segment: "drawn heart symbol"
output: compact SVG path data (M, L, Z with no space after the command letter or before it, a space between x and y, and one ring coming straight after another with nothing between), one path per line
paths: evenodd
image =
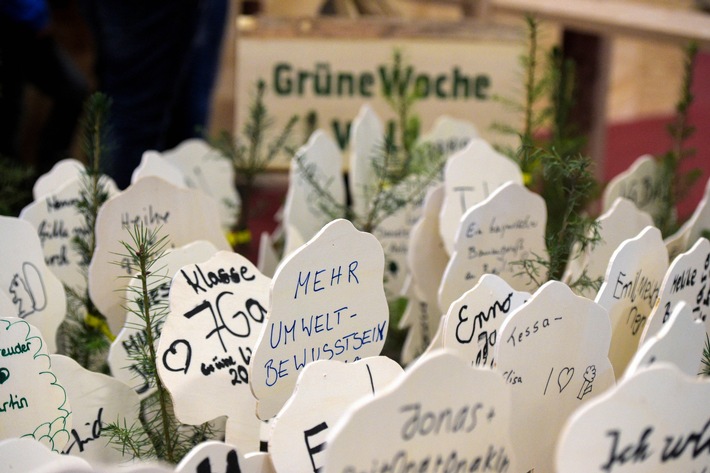
M191 347L188 341L181 339L179 339L174 341L164 353L162 359L163 364L167 370L174 372L183 372L186 374L190 364L191 358Z
M574 368L564 368L560 370L557 381L558 383L560 393L565 389L570 382L573 376L574 372Z
M10 373L8 369L3 367L4 368L0 368L0 385L2 384L9 379Z

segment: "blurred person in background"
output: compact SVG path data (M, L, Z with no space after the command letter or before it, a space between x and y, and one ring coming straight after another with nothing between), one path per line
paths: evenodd
M20 125L23 117L24 89L26 85L32 85L51 100L51 107L36 143L36 156L30 157L38 174L48 171L56 161L69 157L69 150L88 90L88 83L64 50L59 47L52 35L49 6L45 0L0 0L0 155L17 159L21 156L19 148Z
M112 176L120 188L126 187L145 150L169 150L187 138L203 136L208 122L210 99L219 63L220 49L228 7L228 0L82 0L83 11L95 38L97 87L112 99L110 122L109 148L103 158L104 172Z

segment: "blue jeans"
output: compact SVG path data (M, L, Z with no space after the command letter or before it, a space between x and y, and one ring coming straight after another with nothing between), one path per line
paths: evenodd
M95 35L97 51L96 67L100 90L107 94L113 101L110 117L109 149L104 153L103 171L113 177L121 189L128 186L132 172L139 163L143 152L150 149L161 151L175 146L187 138L201 136L207 123L210 98L218 63L219 53L227 7L226 0L84 0L86 15Z

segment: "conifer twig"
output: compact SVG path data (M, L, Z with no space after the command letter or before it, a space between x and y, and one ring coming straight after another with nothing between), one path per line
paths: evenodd
M689 124L688 116L690 107L694 99L692 92L693 71L698 48L696 43L692 42L684 49L684 60L683 77L674 120L667 128L668 132L672 139L671 149L658 158L660 165L661 188L665 194L661 200L661 208L659 213L656 217L656 224L665 237L677 231L676 210L677 204L685 197L688 191L700 177L702 172L698 169L694 169L686 173L681 172L681 164L687 159L695 154L695 150L686 149L687 140L694 134L695 128Z
M175 465L193 447L211 433L209 425L205 424L196 427L183 425L175 417L170 395L157 373L157 358L156 347L160 334L160 330L168 311L167 303L163 301L152 301L151 292L169 278L164 268L157 266L169 242L167 236L159 237L159 229L148 230L141 224L129 230L130 241L121 241L126 253L116 256L129 259L137 272L135 276L127 277L138 281L138 285L128 285L128 290L135 304L126 304L125 308L137 316L141 322L139 327L145 335L145 344L128 352L130 361L139 366L153 392L141 402L141 423L129 426L117 422L109 425L106 430L111 443L131 452L140 458L157 458Z

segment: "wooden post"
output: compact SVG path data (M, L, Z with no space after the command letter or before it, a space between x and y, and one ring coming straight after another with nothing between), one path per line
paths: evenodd
M576 100L571 115L574 124L581 134L588 136L586 152L595 162L595 174L598 180L602 180L604 173L603 167L606 139L606 107L610 70L610 53L611 39L604 36L570 30L564 30L562 40L562 48L564 59L573 59L575 66L575 84L576 90L582 92L576 94Z

